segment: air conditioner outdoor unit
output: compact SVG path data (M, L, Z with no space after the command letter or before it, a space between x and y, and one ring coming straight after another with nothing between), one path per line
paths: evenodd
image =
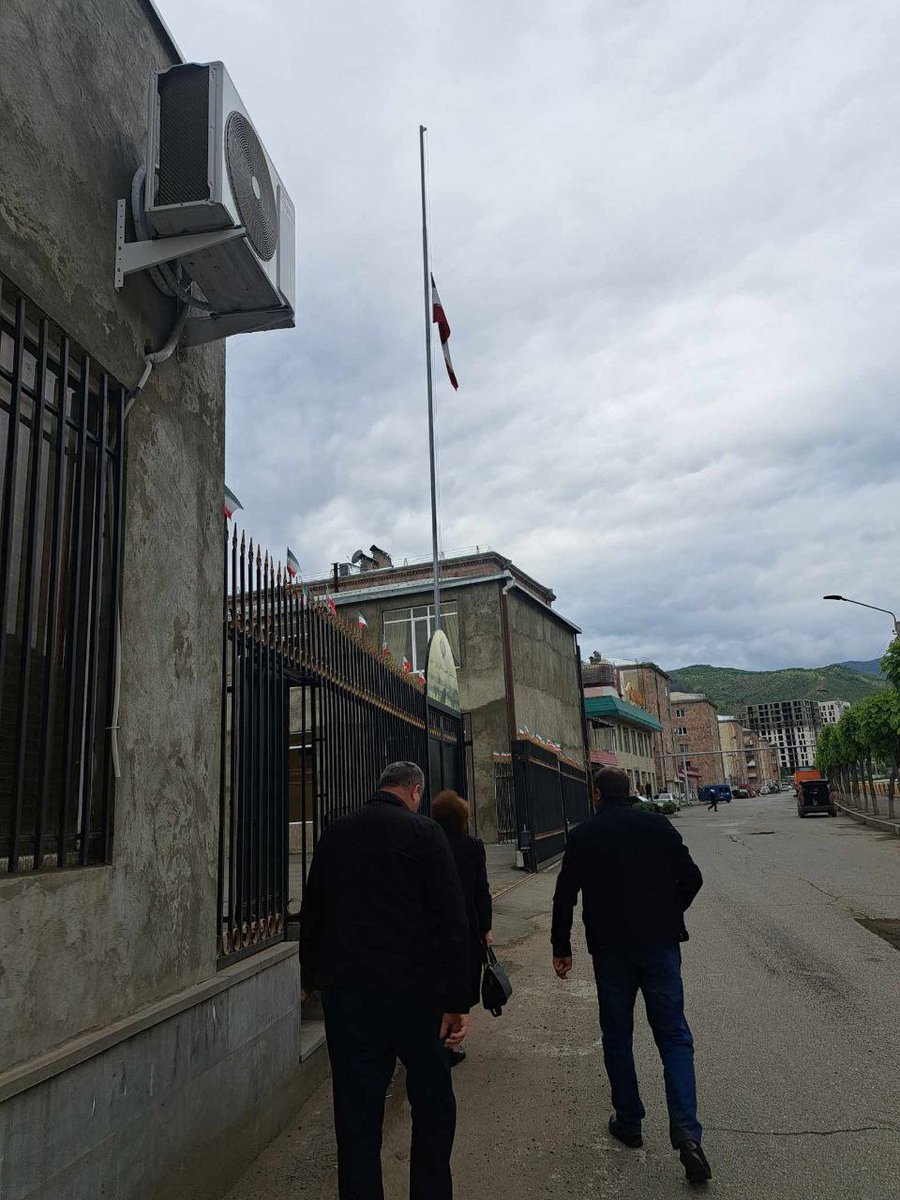
M271 161L222 62L182 64L151 74L149 125L144 201L146 218L159 239L181 238L181 245L189 245L185 235L225 234L223 239L178 255L178 261L202 291L212 313L208 319L189 321L183 340L188 344L241 331L293 327L295 295L295 217L293 203ZM218 332L199 327L212 324Z

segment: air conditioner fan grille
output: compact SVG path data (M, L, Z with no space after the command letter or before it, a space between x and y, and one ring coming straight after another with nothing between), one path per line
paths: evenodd
M225 128L225 154L228 177L240 219L247 232L248 239L260 259L268 262L273 256L278 244L278 222L276 202L265 154L253 127L242 113L233 110L228 117Z

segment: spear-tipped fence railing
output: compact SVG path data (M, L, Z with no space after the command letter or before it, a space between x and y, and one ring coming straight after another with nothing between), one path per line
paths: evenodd
M289 899L301 900L308 863L322 830L330 822L364 804L385 764L400 759L426 764L427 746L426 702L421 679L403 671L369 641L360 628L339 616L327 601L310 598L259 545L226 524L223 581L222 686L217 949L220 965L284 938ZM288 767L295 783L295 823L289 824ZM288 896L293 873L299 895ZM291 829L296 835L291 855Z

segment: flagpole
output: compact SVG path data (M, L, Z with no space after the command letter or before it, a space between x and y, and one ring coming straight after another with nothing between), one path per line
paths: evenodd
M431 333L433 310L431 287L427 222L425 161L425 139L426 127L419 125L422 219L423 263L427 389L432 530L434 611L434 631L441 629L440 590L440 573L437 508L432 365L432 340Z

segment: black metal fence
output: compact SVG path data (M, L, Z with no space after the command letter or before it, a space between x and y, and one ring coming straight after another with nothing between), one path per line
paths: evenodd
M548 748L525 739L512 742L512 753L518 844L528 869L537 870L540 865L563 854L568 829L590 815L590 805L586 772L576 764L558 755Z
M362 635L361 631L338 616L325 601L308 599L301 587L290 582L279 565L235 529L229 538L226 528L223 640L222 749L220 811L218 952L220 965L283 938L290 900L301 901L309 859L323 829L331 821L359 807L371 793L385 764L400 759L427 763L426 699L420 679L401 671Z
M10 872L101 863L110 859L113 790L110 765L110 738L116 681L116 644L123 533L124 391L40 312L0 277L0 868Z

